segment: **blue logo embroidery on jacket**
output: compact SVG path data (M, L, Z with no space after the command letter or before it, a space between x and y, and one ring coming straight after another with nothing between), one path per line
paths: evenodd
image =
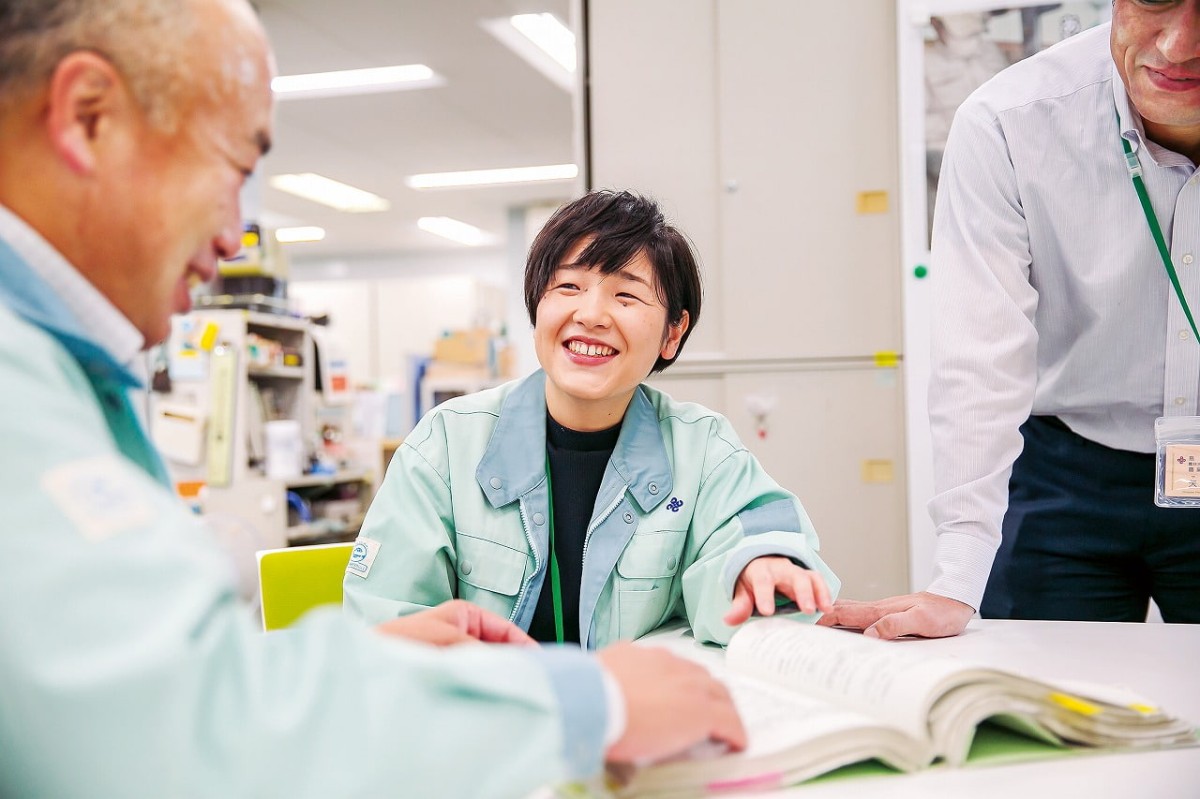
M671 511L677 513L683 507L684 503L676 497L672 497L670 501L666 507Z

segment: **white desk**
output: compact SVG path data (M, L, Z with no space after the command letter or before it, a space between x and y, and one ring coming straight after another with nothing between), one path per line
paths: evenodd
M973 620L963 635L949 639L897 641L892 645L920 647L932 654L957 656L1050 679L1067 678L1128 686L1175 714L1200 725L1200 625ZM1179 750L1070 757L1022 764L954 769L936 768L911 774L899 774L803 785L784 790L741 795L742 799L864 799L868 797L895 799L958 797L972 799L1200 799L1200 748ZM661 633L661 641L677 651L683 647L705 661L720 657L720 650L680 641L681 631ZM643 640L651 645L658 635Z

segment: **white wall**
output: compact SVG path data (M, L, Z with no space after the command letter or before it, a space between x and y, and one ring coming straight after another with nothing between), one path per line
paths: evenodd
M293 261L290 268L289 295L301 312L310 315L327 313L331 316L330 332L340 339L349 355L352 378L356 383L382 385L406 379L409 356L429 355L434 342L444 331L479 325L498 328L505 320L509 280L505 251L491 250L450 254L362 258L333 261Z

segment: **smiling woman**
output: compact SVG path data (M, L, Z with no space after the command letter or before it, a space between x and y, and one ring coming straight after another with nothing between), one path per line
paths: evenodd
M360 541L376 554L370 572L346 574L346 607L371 620L391 618L452 597L469 599L511 619L538 640L577 642L588 648L646 634L671 617L686 616L700 640L723 642L753 612L774 613L777 592L814 618L829 608L840 583L819 557L816 535L798 499L769 478L723 417L698 405L677 402L641 382L674 362L701 312L699 263L685 237L666 221L654 201L624 192L593 192L557 210L535 239L526 263L525 296L541 372L491 390L448 401L428 414L403 442L364 521Z

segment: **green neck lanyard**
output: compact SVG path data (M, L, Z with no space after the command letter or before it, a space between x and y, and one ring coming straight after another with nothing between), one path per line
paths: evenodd
M1200 342L1200 335L1181 286L1157 218L1149 199L1142 176L1142 171L1139 160L1125 137L1120 136L1128 169L1147 221L1164 265L1197 342Z
M561 580L556 552L554 520L554 501L552 489L550 461L547 453L545 469L548 499L547 511L549 538L550 560L550 574L556 639L559 644L564 643L564 628Z

